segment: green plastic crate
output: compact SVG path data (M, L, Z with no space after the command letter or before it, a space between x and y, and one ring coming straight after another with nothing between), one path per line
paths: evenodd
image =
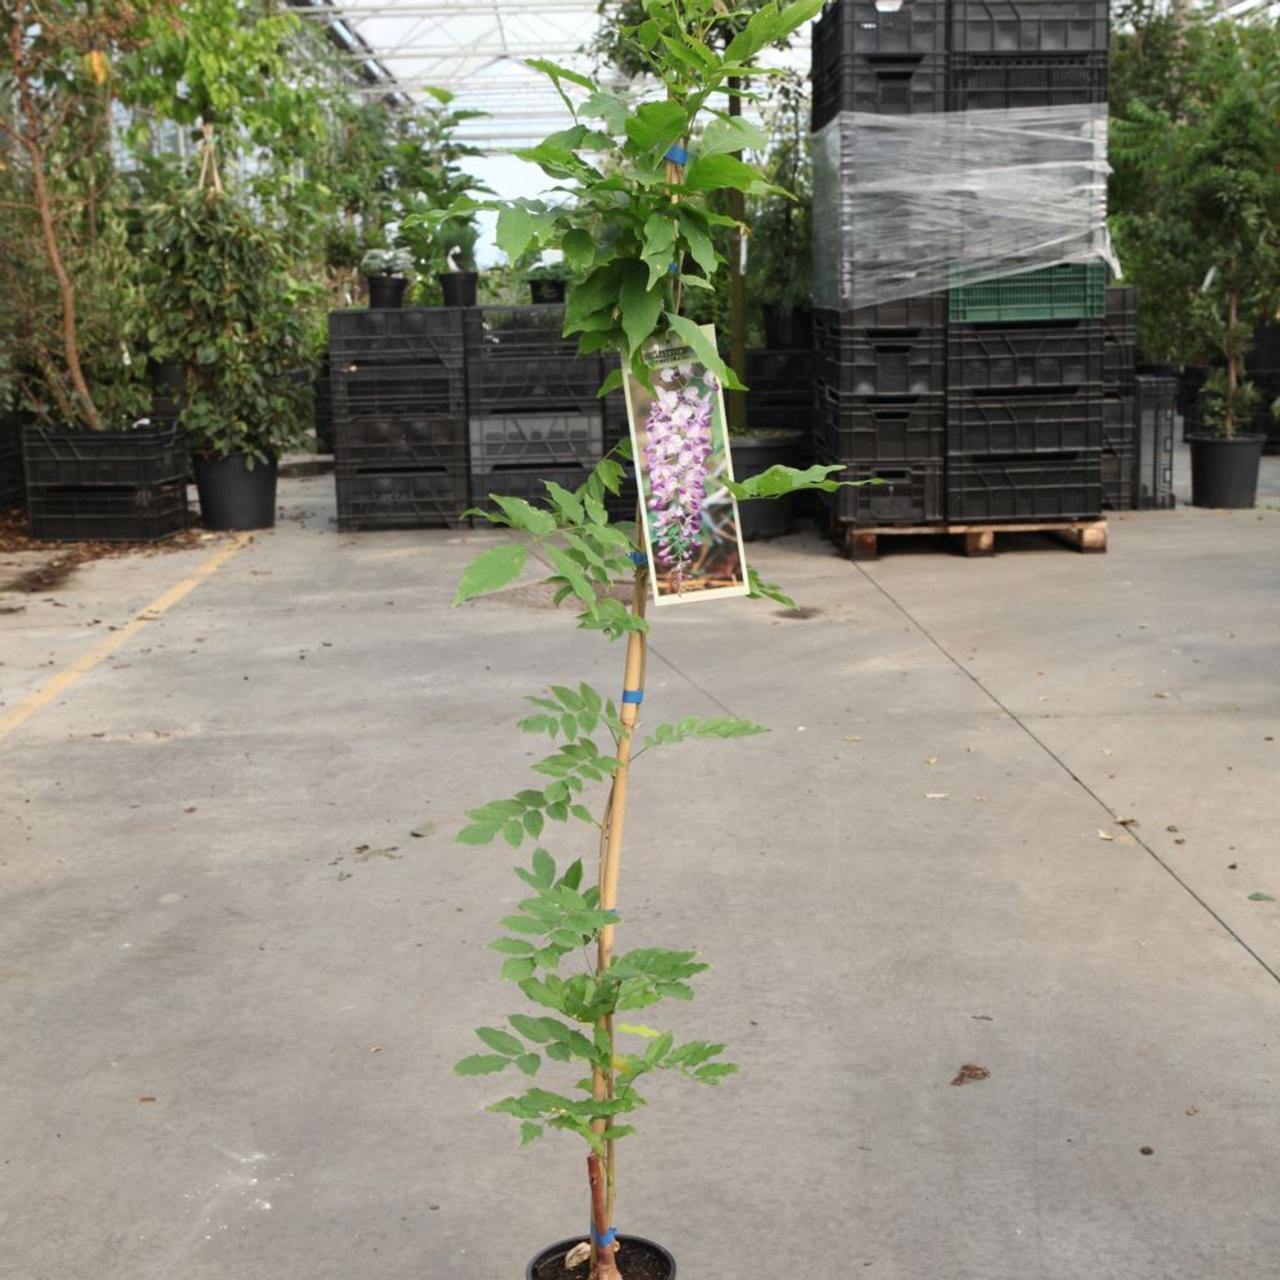
M949 292L949 319L958 323L992 323L1095 318L1105 315L1106 270L1103 262L1080 264L1062 264L952 288Z

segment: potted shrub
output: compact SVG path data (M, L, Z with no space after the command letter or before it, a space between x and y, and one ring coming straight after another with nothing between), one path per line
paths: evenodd
M0 338L7 352L11 394L23 423L22 452L32 533L46 538L150 539L176 532L186 523L185 464L175 428L155 429L147 420L146 362L137 343L138 273L111 161L111 122L117 92L116 63L146 40L146 13L120 6L33 5L20 0L8 11L4 161L0 165L0 283L10 301Z
M1250 429L1258 392L1244 375L1244 360L1254 329L1274 295L1280 267L1280 137L1269 102L1277 67L1276 55L1256 57L1255 32L1220 23L1203 33L1193 49L1195 79L1202 89L1177 115L1134 102L1128 119L1115 122L1116 155L1145 181L1146 215L1131 219L1125 234L1141 243L1143 230L1159 246L1176 234L1188 287L1175 302L1186 316L1192 338L1212 368L1199 398L1204 430L1191 433L1193 504L1202 506L1252 507L1256 500L1258 468L1266 436Z
M567 286L572 276L566 263L562 260L556 262L537 265L527 272L526 279L529 285L531 303L535 305L562 305L565 301Z
M587 1211L591 1231L539 1250L524 1272L535 1280L672 1280L676 1261L666 1248L616 1230L617 1144L632 1134L640 1083L662 1073L714 1085L734 1072L714 1039L677 1039L673 1032L653 1027L650 1006L692 996L691 982L707 967L692 950L614 947L628 921L619 910L619 875L633 755L694 738L729 738L759 733L760 726L734 717L686 717L639 736L647 637L648 562L631 523L610 520L608 502L622 490L623 467L609 456L576 493L548 480L545 504L495 494L496 509L482 515L520 540L494 545L465 569L458 602L510 585L527 565L529 542L552 567L557 602L573 601L579 626L626 643L621 697L617 701L578 681L534 695L520 730L550 739L550 754L534 766L536 785L473 809L457 838L466 845L504 844L533 851L516 872L526 894L492 946L530 1008L477 1031L481 1049L456 1064L462 1076L509 1073L518 1087L489 1109L514 1118L526 1145L552 1132L577 1136L586 1158L585 1205L566 1210L569 1219ZM750 194L765 186L758 172L733 154L758 143L760 131L740 118L716 117L691 156L688 144L710 96L759 73L753 58L815 15L822 0L762 5L723 49L709 39L723 6L716 0L649 0L641 27L626 32L650 53L651 70L666 87L666 99L635 104L588 78L545 61L531 63L561 88L573 85L575 125L523 153L570 194L562 204L529 199L496 205L498 244L513 262L530 250L559 249L574 273L568 290L565 325L585 353L617 351L621 365L650 385L649 353L670 339L695 351L698 362L725 386L741 385L702 330L681 309L687 291L707 289L723 262L712 244L709 198L729 187ZM728 487L740 499L783 496L802 488L836 489L829 466L803 472L779 467ZM553 832L580 833L587 855L558 858L541 844ZM750 574L751 594L793 604L781 591ZM560 971L561 959L588 952L587 972ZM602 394L621 384L621 368L607 377ZM542 1083L544 1072L563 1074L563 1081Z
M192 456L203 522L212 529L250 529L273 525L278 455L305 440L307 389L295 375L305 353L304 287L296 281L280 235L258 221L227 192L208 186L177 194L149 211L147 286L152 350L158 359L180 361L186 372L180 407L182 427Z
M361 258L360 269L368 287L369 307L375 309L398 308L402 306L409 282L408 274L412 265L412 257L407 250L399 248L369 249Z
M477 227L471 219L456 218L442 225L437 242L447 269L437 274L446 307L475 307L477 300L479 275L476 267L475 248L478 237Z

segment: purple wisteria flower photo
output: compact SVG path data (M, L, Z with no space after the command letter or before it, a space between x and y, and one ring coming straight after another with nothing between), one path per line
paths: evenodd
M630 375L627 380L627 397L655 602L660 604L715 595L739 595L747 593L745 558L740 536L736 503L722 483L732 475L721 388L715 376L702 365L687 347L665 347L654 350L650 373L652 390ZM703 329L714 339L712 328Z

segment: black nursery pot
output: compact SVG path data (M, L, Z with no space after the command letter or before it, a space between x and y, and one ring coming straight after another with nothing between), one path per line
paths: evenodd
M438 274L443 293L444 307L475 307L477 302L478 280L478 272L470 271L459 271Z
M402 276L375 275L367 277L370 309L389 309L402 307L408 283L407 279Z
M803 432L794 432L781 435L761 436L733 436L730 441L735 479L740 482L765 471L775 465L801 466ZM740 529L745 542L779 537L791 532L795 521L795 494L776 499L760 499L739 502Z
M251 471L247 466L248 454L234 453L224 457L196 456L193 461L202 522L210 530L231 531L261 529L274 527L278 471L278 462L273 457L268 463L256 462Z
M563 280L541 279L529 281L531 300L534 305L556 305L565 303L567 287L567 282Z
M1200 507L1235 509L1247 509L1255 507L1260 461L1267 438L1259 433L1225 438L1203 435L1190 436L1192 477L1192 505Z
M617 1255L620 1267L628 1280L676 1280L677 1271L674 1257L662 1246L643 1238L622 1235L618 1237L619 1248ZM587 1263L571 1271L565 1271L563 1260L567 1253L583 1240L582 1236L559 1242L538 1254L527 1266L525 1280L583 1280L587 1274Z

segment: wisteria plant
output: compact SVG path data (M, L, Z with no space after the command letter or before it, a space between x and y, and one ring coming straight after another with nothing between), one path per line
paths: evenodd
M506 587L524 573L531 554L549 566L557 604L572 602L579 627L626 641L622 692L616 700L585 683L556 685L531 697L519 730L549 740L549 752L533 766L535 785L471 810L457 840L466 845L505 844L533 852L514 872L528 891L491 947L503 957L501 976L515 983L534 1009L476 1031L484 1050L457 1063L464 1076L512 1071L531 1080L489 1108L517 1119L525 1144L553 1129L577 1134L586 1144L591 1237L569 1253L593 1280L621 1280L631 1270L613 1226L617 1189L617 1142L632 1133L642 1081L663 1072L714 1085L736 1070L713 1039L685 1039L628 1017L671 999L688 1000L705 965L692 950L649 947L618 951L620 867L632 761L644 752L694 739L737 738L764 732L744 718L691 716L657 725L641 738L638 725L645 684L648 563L635 521L615 520L630 450L622 445L574 493L549 480L543 503L494 494L492 510L474 512L514 535L473 560L462 575L457 602ZM660 567L681 574L706 530L711 410L717 384L741 386L705 333L680 311L686 289L707 289L721 264L710 231L728 220L710 210L710 197L723 189L764 190L759 173L731 154L764 142L758 127L709 105L727 90L749 96L752 82L768 73L754 59L815 15L822 0L734 11L719 0L647 0L645 22L624 32L664 90L662 99L634 102L549 61L529 64L552 79L574 124L520 154L557 182L554 201L462 202L461 209L497 208L499 243L513 260L532 250L558 248L575 274L568 292L565 329L586 353L614 350L653 394L647 437L651 530ZM719 497L760 498L839 485L826 466L799 470L779 466L739 484L717 477ZM650 369L653 342L692 349L693 361ZM567 844L589 847L559 860L542 844L548 830L560 826ZM793 606L784 592L751 573L750 594ZM712 28L737 16L740 31L723 49L712 44ZM549 1064L568 1070L564 1086L540 1083ZM602 393L618 385L620 370L607 379Z

